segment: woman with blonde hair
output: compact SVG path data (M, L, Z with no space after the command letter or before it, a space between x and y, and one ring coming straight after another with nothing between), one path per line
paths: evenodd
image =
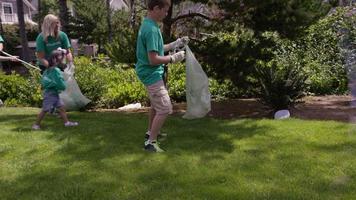
M64 32L60 31L60 20L55 15L49 14L44 17L42 28L42 32L38 36L36 40L36 52L39 66L41 70L42 78L41 83L44 90L43 97L42 109L38 115L35 123L32 127L33 130L37 130L41 129L40 124L47 112L53 113L57 108L63 121L65 127L73 126L77 126L79 122L74 122L68 121L64 103L62 99L60 99L59 93L66 89L66 85L63 76L58 67L65 58L68 62L72 62L73 58L69 48L71 47L68 37Z
M73 58L70 49L71 45L68 37L66 33L60 31L60 21L58 17L51 14L45 15L42 25L42 32L37 36L36 43L36 52L38 63L42 74L45 69L47 69L49 65L48 60L52 52L58 48L65 49L67 53L66 55L66 59L68 63L73 62Z

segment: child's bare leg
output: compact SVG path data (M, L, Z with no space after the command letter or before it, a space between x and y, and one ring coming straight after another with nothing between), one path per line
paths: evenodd
M149 138L150 141L156 140L160 130L162 127L168 115L169 114L165 114L161 115L155 115L155 116L152 122L151 131Z
M148 131L151 131L153 121L156 114L156 111L151 107L149 111L149 118Z
M46 114L46 112L44 111L42 111L38 114L37 119L35 123L36 125L40 125L41 121L42 121Z
M59 110L59 114L61 117L64 123L67 123L68 122L68 118L64 107L61 107L57 110Z

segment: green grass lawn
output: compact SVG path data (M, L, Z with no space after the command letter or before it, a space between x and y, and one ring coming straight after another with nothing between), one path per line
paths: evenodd
M0 200L87 200L160 199L164 200L183 199L211 199L272 200L307 199L356 199L356 129L350 124L327 121L308 121L292 119L282 121L266 120L219 120L215 119L185 120L178 116L173 116L168 119L163 130L168 133L168 137L161 145L167 152L160 154L148 153L143 150L143 141L146 128L146 114L100 113L95 112L87 113L74 112L69 114L70 120L80 121L80 127L65 128L59 119L53 116L46 116L42 131L34 131L30 129L39 110L34 108L0 108Z

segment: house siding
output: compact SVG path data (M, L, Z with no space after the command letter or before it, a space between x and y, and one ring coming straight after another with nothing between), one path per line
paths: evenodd
M3 24L7 24L18 23L17 11L17 7L16 0L0 0L0 11L1 21ZM7 3L12 4L12 16L8 15L7 17L3 12L3 3ZM31 8L29 8L24 2L24 10L25 20L27 21L32 19L32 15Z

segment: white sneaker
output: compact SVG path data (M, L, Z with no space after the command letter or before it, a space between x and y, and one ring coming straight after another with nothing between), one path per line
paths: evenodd
M39 125L35 124L32 125L32 130L40 130L41 129Z
M63 124L65 125L63 126L68 127L77 126L80 124L77 122L73 122L69 121Z

